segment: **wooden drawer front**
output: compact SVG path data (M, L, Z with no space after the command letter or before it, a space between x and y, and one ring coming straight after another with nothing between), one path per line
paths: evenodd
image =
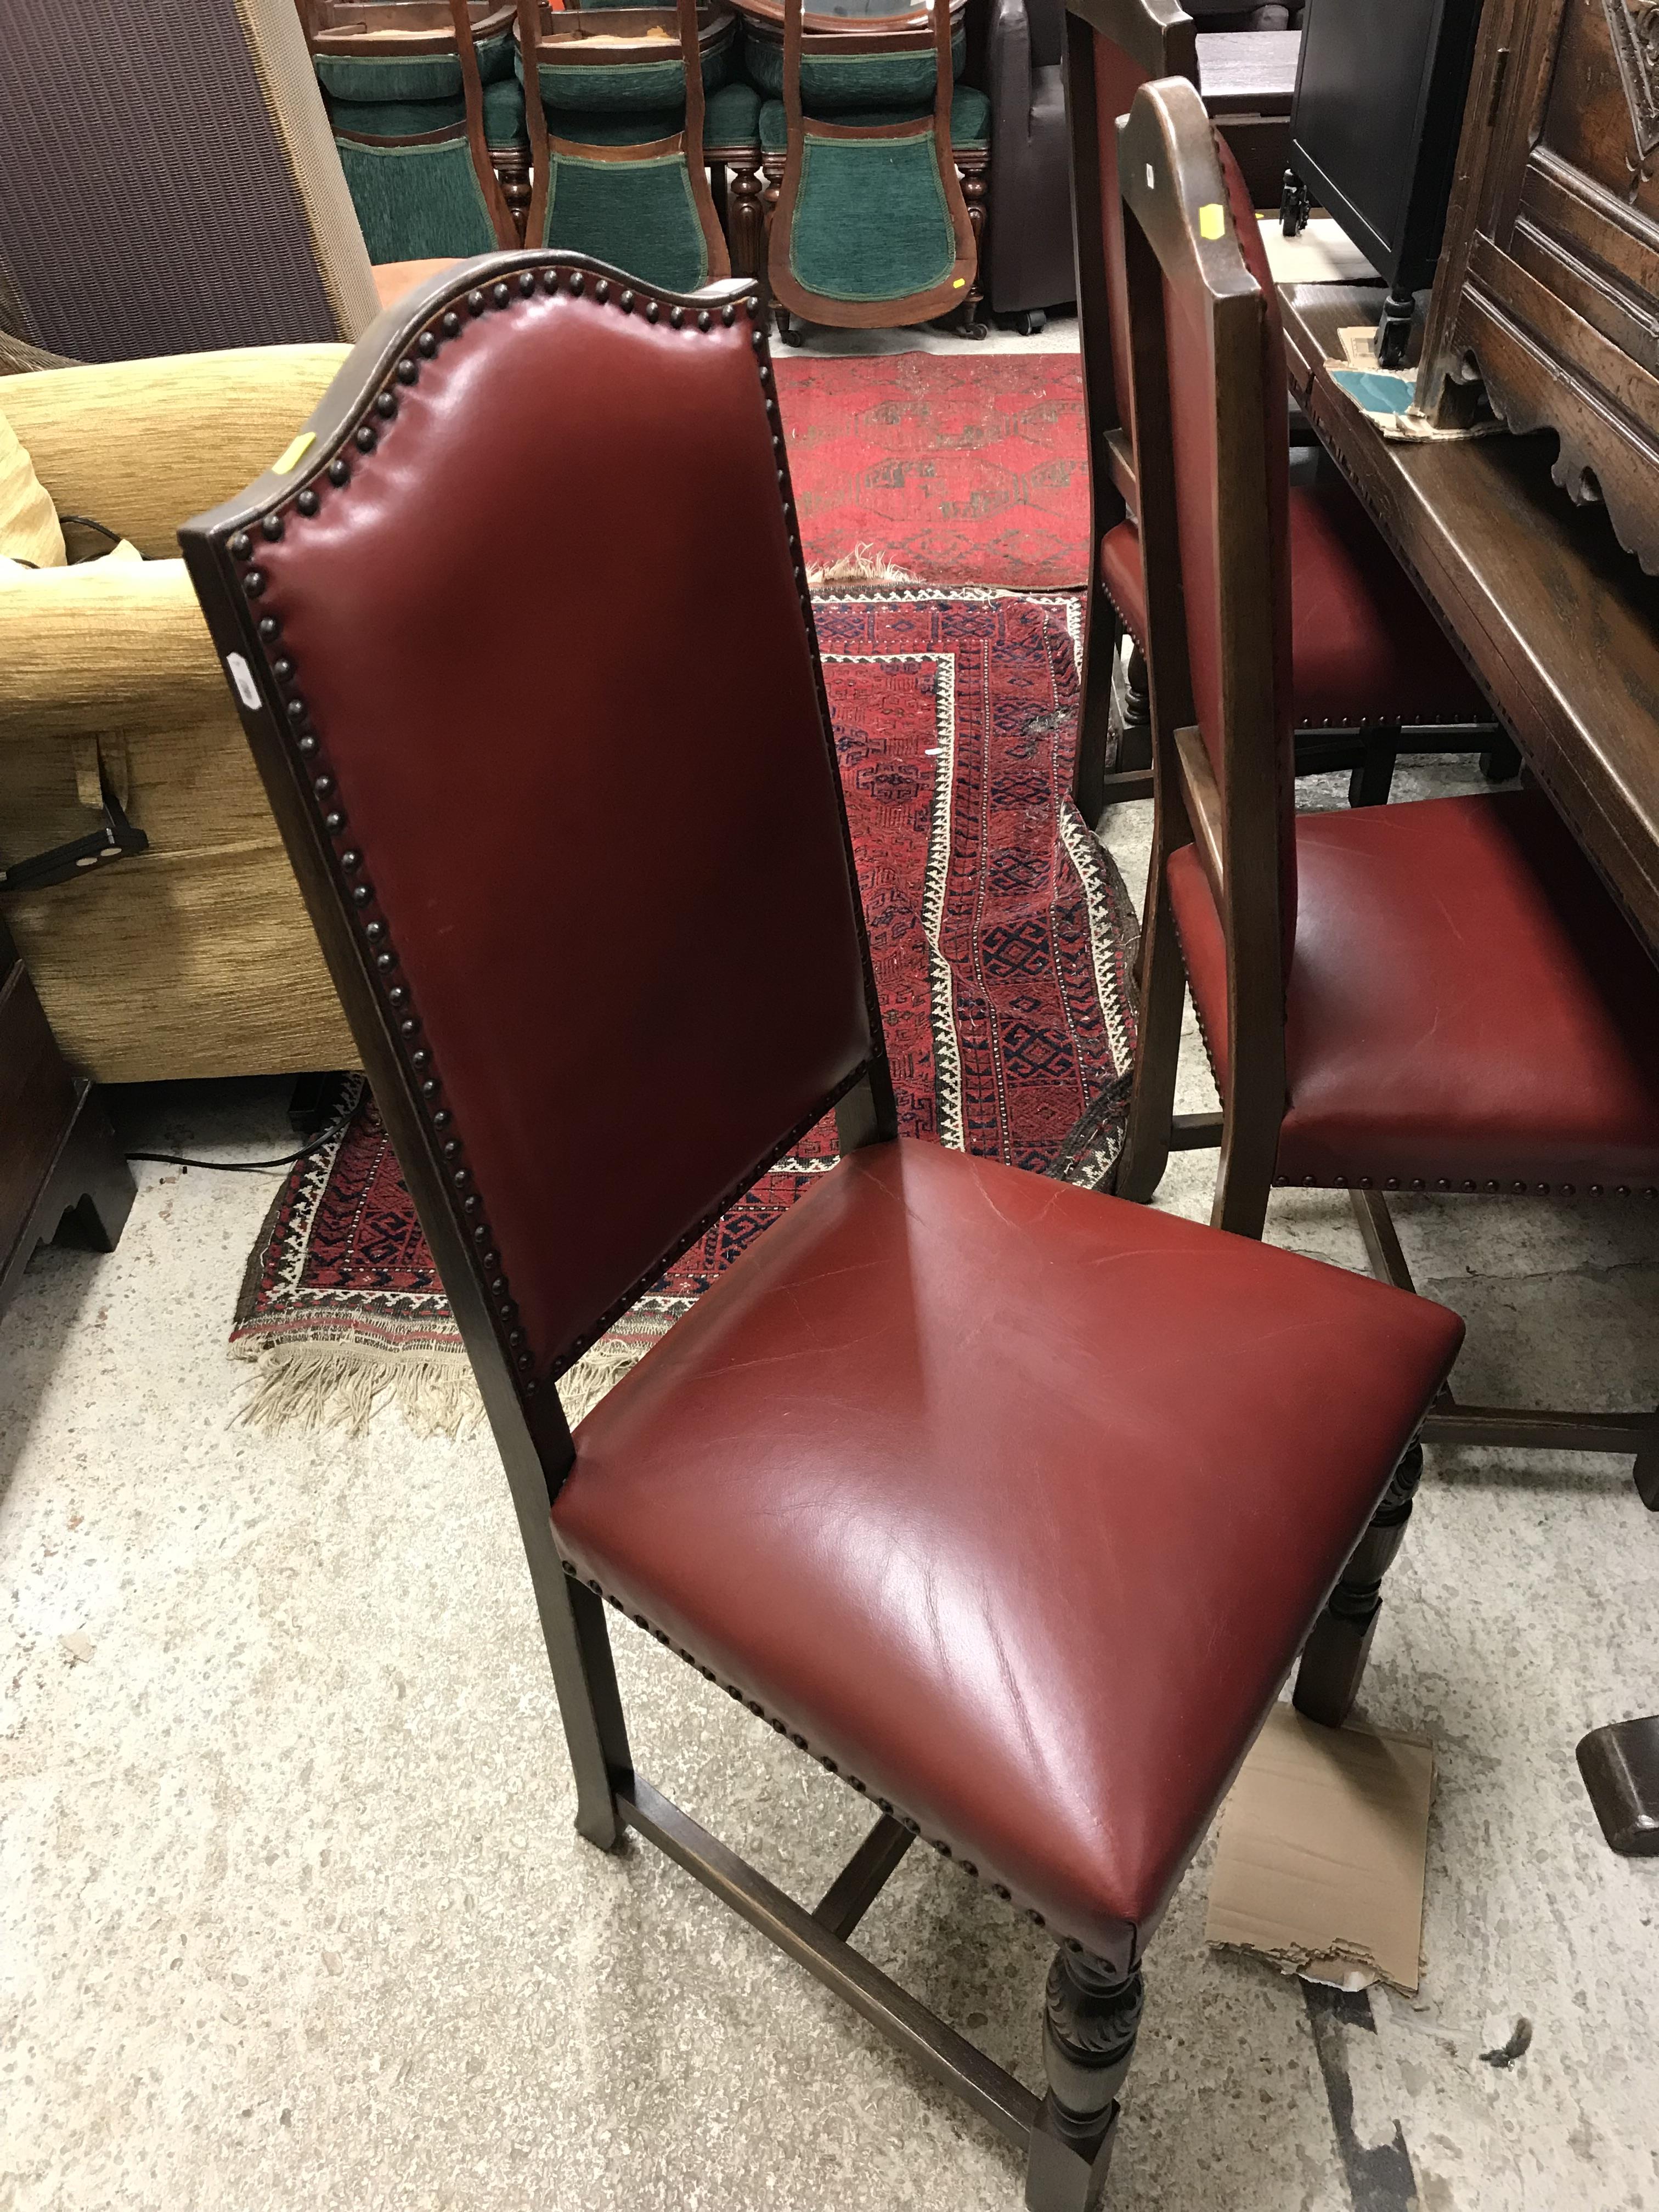
M1451 320L1451 349L1474 358L1496 409L1516 429L1553 428L1562 440L1556 477L1577 500L1604 500L1620 543L1659 572L1659 12L1639 0L1523 0L1504 20L1509 65L1498 97L1462 295Z

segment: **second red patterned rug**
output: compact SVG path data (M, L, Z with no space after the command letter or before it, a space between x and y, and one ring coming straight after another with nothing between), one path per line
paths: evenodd
M1089 490L1079 356L1075 352L953 355L909 352L851 357L809 357L775 349L773 357L797 509L809 564L831 581L847 580L860 551L884 574L896 569L927 584L1036 590L1084 587L1089 577Z
M1138 933L1133 909L1113 861L1085 827L1070 797L1077 702L1075 598L884 590L819 596L814 608L900 1119L904 1132L1093 1188L1106 1178L1121 1139L1136 1032L1130 982ZM343 1136L290 1171L249 1264L231 1348L260 1364L251 1416L271 1423L365 1422L378 1403L391 1398L422 1428L454 1429L477 1407L470 1373L443 1291L373 1100L360 1085ZM560 1386L573 1419L834 1163L834 1122L817 1127L683 1256Z

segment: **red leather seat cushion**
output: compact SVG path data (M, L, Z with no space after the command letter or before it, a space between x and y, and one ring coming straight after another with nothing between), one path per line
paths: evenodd
M1659 1186L1659 977L1554 811L1536 793L1517 792L1297 816L1297 928L1287 999L1287 1111L1277 1167L1289 1181L1450 1183ZM1171 856L1167 883L1195 1002L1218 1072L1227 1053L1224 946L1213 900L1195 847Z
M1364 722L1422 724L1491 720L1492 710L1402 569L1346 483L1334 479L1314 487L1291 488L1289 504L1295 727L1308 728ZM1127 520L1106 534L1101 546L1100 581L1133 636L1145 642L1145 591L1138 529Z
M1110 1956L1156 1917L1462 1335L1455 1316L1350 1273L927 1143L903 1140L853 1153L724 1276L578 1429L576 1462L552 1509L557 1542L580 1571L757 1705L1058 1929Z

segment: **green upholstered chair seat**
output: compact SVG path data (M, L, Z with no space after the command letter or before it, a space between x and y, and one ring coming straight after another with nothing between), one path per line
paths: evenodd
M465 121L465 96L459 89L453 95L429 100L389 102L332 100L328 104L334 129L370 137L398 139L416 137ZM528 143L521 88L512 76L485 85L483 101L486 141L492 147L526 147Z
M543 243L556 250L585 252L647 283L682 291L694 290L708 280L708 254L685 160L679 153L621 162L556 153L550 157L551 183Z
M951 138L953 148L965 150L988 144L990 104L988 95L977 88L957 84L952 93ZM872 126L904 121L921 121L932 114L932 100L921 104L842 112L823 118L836 124ZM787 142L785 111L781 100L769 99L762 104L759 114L760 143L767 153L782 153Z
M364 143L337 134L335 141L371 261L379 264L420 259L469 256L495 251L497 244L491 213L477 176L464 123L441 141L426 144Z
M315 72L323 90L332 98L349 102L398 103L435 100L460 94L462 86L459 57L453 52L417 56L369 55L344 57L323 53L313 55ZM510 32L476 44L481 77L486 85L513 76L516 47Z
M705 98L704 144L708 148L751 147L759 143L760 92L743 77L734 76Z
M659 61L648 58L562 65L541 59L537 66L544 103L554 128L560 112L658 112L683 106L684 81L681 60L677 56ZM702 67L706 95L726 83L736 65L736 25L715 44L703 51Z
M912 52L838 56L803 53L801 66L801 95L806 112L826 116L878 107L901 109L917 102L931 102L936 76L932 50ZM751 28L746 33L744 58L745 72L763 94L781 99L783 88L783 54L781 42L757 35ZM966 60L966 32L958 25L952 36L952 74L959 79Z

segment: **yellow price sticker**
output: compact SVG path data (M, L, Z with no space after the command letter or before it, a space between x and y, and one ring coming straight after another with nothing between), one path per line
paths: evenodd
M1217 202L1201 205L1199 210L1199 226L1200 237L1207 240L1219 240L1224 234L1224 221L1222 205Z
M280 475L289 473L295 469L316 441L316 434L307 431L299 434L294 439L272 466L272 472Z

